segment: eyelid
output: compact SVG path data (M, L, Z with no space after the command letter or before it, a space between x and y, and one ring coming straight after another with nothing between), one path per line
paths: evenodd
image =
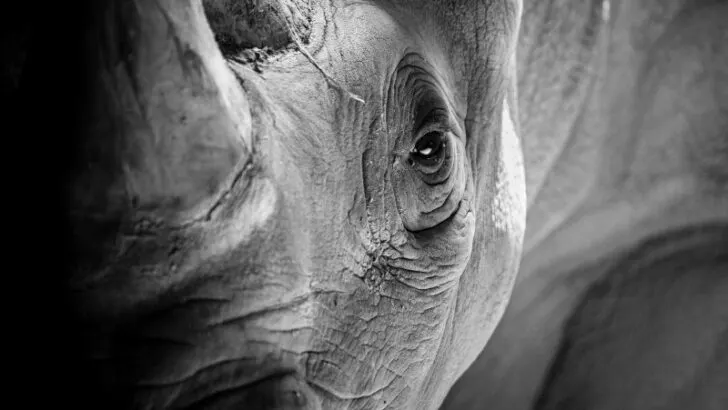
M417 130L416 139L417 140L428 133L435 131L441 132L445 134L451 132L452 126L451 128L450 116L443 110L436 110L441 112L441 114L432 113L427 116L423 122L422 122Z

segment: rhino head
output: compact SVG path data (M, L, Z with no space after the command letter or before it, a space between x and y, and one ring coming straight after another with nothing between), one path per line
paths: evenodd
M213 408L322 408L326 409L435 408L484 346L506 307L518 265L525 222L525 190L519 139L516 132L514 51L521 2L507 0L449 1L163 0L106 0L94 6L85 45L89 73L82 139L69 193L76 262L69 286L85 342L87 372L109 405L142 409Z

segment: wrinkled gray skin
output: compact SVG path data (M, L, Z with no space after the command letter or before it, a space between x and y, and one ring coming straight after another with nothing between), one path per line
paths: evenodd
M525 188L520 143L516 132L514 51L521 5L515 1L279 1L275 12L285 17L303 51L290 47L259 63L225 60L216 45L201 2L192 0L107 1L99 5L88 41L91 82L81 169L76 173L71 198L80 263L71 283L76 307L87 328L88 356L108 401L129 408L229 408L418 409L437 408L454 382L481 351L506 307L517 270L525 225ZM435 175L411 161L414 145L426 132L438 132L445 140L446 158ZM270 26L254 28L264 39L280 37L279 22L263 20Z
M707 354L671 360L687 347L712 353L724 330L726 281L709 280L697 289L688 281L669 289L651 286L661 275L634 274L641 295L657 295L662 333L633 349L629 338L609 338L648 328L649 316L600 335L604 317L634 317L640 303L615 316L609 307L622 296L595 295L596 307L580 309L579 300L596 280L608 274L611 255L638 247L639 241L682 227L728 220L726 153L726 5L717 1L650 0L588 1L574 0L482 1L255 1L260 11L271 5L287 24L262 13L237 39L278 50L269 58L252 63L248 52L225 59L212 40L231 23L211 18L212 32L198 1L104 1L88 43L94 77L82 158L88 165L77 172L72 199L81 263L70 287L88 332L89 354L99 385L126 408L216 408L433 409L443 404L447 409L638 408L657 405L644 397L673 397L677 379L650 377L655 374L685 374L684 381L708 374L705 363L719 363L725 356ZM428 125L448 136L448 177L433 186L410 160L415 141L430 130L418 121L433 109L446 115ZM546 381L567 318L579 316L585 324L570 327L575 338L609 348L586 357L565 354L562 376ZM719 389L706 387L702 398L720 406ZM685 305L697 313L669 327ZM701 344L668 337L680 333L694 334ZM678 408L691 408L695 397L683 394ZM636 366L644 350L661 352ZM690 243L715 242L712 232ZM633 394L623 386L649 386ZM579 397L566 406L560 396ZM620 359L594 363L594 356Z

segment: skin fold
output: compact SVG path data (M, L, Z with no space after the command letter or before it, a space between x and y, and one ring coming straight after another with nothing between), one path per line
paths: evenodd
M82 368L101 408L176 409L280 408L367 409L437 409L448 390L481 351L505 309L517 272L525 227L525 185L520 141L517 137L514 56L521 4L510 1L409 2L405 1L259 2L110 0L96 3L88 14L83 46L87 70L78 150L68 190L75 268L68 284L83 348ZM420 139L427 137L442 143L429 146Z
M524 2L518 56L520 133L523 142L528 196L527 231L518 279L507 312L483 353L450 392L443 409L591 409L674 408L717 409L728 405L722 386L728 378L725 362L728 310L716 300L726 299L725 222L728 218L727 138L728 121L726 3L718 1L556 1Z

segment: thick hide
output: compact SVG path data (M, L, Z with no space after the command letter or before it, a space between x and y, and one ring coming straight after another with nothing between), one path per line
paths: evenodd
M88 20L84 48L90 75L84 90L82 141L69 188L75 262L69 288L84 345L81 369L100 398L94 408L155 409L305 409L435 409L451 386L483 348L506 306L517 271L525 225L525 187L515 101L515 48L521 4L514 1L275 1L109 0L96 3Z

